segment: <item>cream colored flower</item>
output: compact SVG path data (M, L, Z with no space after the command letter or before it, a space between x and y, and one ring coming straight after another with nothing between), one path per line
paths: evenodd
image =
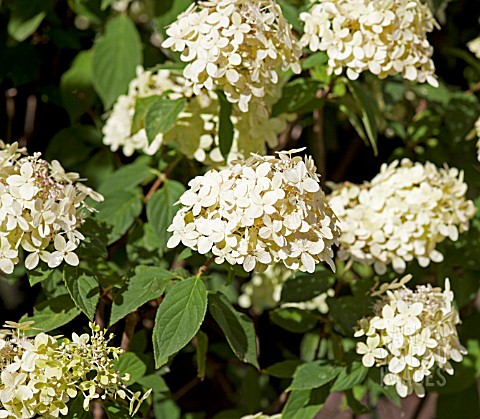
M480 36L477 36L479 37L473 39L467 43L467 46L472 53L479 59L480 59Z
M283 17L280 7L273 0L214 0L201 2L188 8L167 30L168 37L161 46L181 52L181 60L188 63L184 70L184 76L193 87L194 93L198 95L203 90L211 91L222 88L230 102L238 104L240 112L247 112L250 102L262 100L270 86L278 83L280 68L284 71L290 69L300 74L299 58L301 51L291 31L291 27Z
M425 267L431 262L442 262L443 256L435 246L446 238L456 241L460 233L469 229L469 221L475 213L474 203L466 198L467 186L463 180L463 172L453 168L445 168L439 169L429 162L424 165L405 159L400 162L396 161L389 165L384 164L379 174L370 182L360 185L347 183L335 189L328 199L331 206L340 221L341 235L339 257L373 265L377 273L383 274L390 263L396 272L402 273L409 261L416 259L421 266Z
M178 201L184 205L177 213L168 231L174 232L167 245L171 248L176 247L180 242L203 254L211 251L216 257L216 263L242 264L246 271L263 271L271 264L281 262L289 269L313 272L317 263L325 261L334 269L332 246L336 243L339 234L335 216L326 202L324 192L307 179L319 183L311 157L292 157L291 152L278 152L279 158L271 156L263 157L254 154L245 161L238 161L220 171L212 170L189 181L190 188ZM303 178L291 177L292 173L301 173Z
M444 370L450 374L454 374L450 361L460 362L467 352L459 342L456 325L460 323L459 315L456 309L452 307L453 296L448 278L446 279L444 292L439 288L433 288L430 284L419 286L413 291L403 286L392 291L387 291L375 306L373 316L361 320L359 330L354 335L358 337L367 335L366 343L358 341L356 352L362 356L362 363L367 367L387 367L388 373L384 378L385 385L394 385L398 394L403 398L414 392L421 397L426 393L422 383L425 377L431 374L432 369L436 367Z
M80 177L74 173L66 173L58 162L53 160L52 165L40 158L42 154L36 153L32 156L24 156L25 150L18 150L18 144L7 146L2 142L0 146L0 270L6 273L12 273L14 266L19 262L18 250L21 246L28 253L25 260L26 269L34 269L41 259L48 263L50 267L58 266L64 259L69 265L78 265L79 261L74 252L83 237L77 228L84 222L85 210L90 209L84 201L88 195L95 200L103 199L100 195L76 181ZM53 241L55 250L52 254L47 248Z
M433 62L431 58L433 50L427 39L427 34L437 25L428 6L419 0L381 0L377 1L361 0L333 0L321 1L313 0L309 11L300 14L300 19L305 22L304 34L301 39L301 44L308 47L313 51L326 51L328 56L328 72L338 75L345 69L347 77L355 81L362 71L369 71L381 78L397 74L409 80L416 80L422 83L427 82L433 86L438 86Z
M186 156L208 165L226 164L219 148L219 100L216 92L202 92L198 95L194 94L192 88L185 84L185 79L168 70L160 70L154 73L138 67L137 76L130 84L129 93L119 97L103 129L103 142L114 151L121 149L124 155L131 156L136 150L151 155L156 153L162 144L173 146ZM267 146L273 148L278 145L278 136L285 128L293 116L284 114L271 118L271 107L269 103L278 100L280 91L272 88L266 104L253 103L247 113L241 112L234 104L231 118L234 128L233 144L228 157L228 161L247 156L252 152L265 154ZM136 103L144 97L166 95L171 99L187 98L187 104L174 125L167 133L157 135L153 142L149 144L144 126L137 132L133 134L132 125Z
M119 348L109 347L108 344L112 337L107 338L97 325L90 324L92 335L86 334L79 336L74 333L71 340L65 339L60 341L44 333L40 333L34 338L26 338L22 333L29 325L25 323L20 325L12 324L13 330L0 330L1 343L0 348L0 417L23 419L37 417L53 418L67 415L68 411L67 403L79 393L84 400L84 409L88 410L92 399L99 398L103 399L119 397L130 401L132 415L143 401L149 395L150 391L143 395L131 392L127 387L129 376L122 376L118 371L114 362L123 351Z

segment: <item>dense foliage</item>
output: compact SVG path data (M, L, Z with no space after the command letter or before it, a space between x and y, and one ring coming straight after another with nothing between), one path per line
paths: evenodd
M479 418L480 338L480 160L480 18L476 1L460 0L275 0L0 0L0 82L5 97L0 114L0 320L7 325L0 332L0 418L63 417L243 418L265 412L254 417L311 418L346 411L352 416L366 413L383 418L385 405L397 412L407 409L437 418Z

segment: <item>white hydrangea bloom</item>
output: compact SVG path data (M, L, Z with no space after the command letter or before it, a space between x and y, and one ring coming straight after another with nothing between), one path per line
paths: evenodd
M479 59L480 59L480 36L477 36L479 37L473 39L467 43L467 46L470 51Z
M446 238L456 241L460 233L469 229L469 220L476 213L473 202L465 198L467 186L463 180L463 172L455 168L438 168L430 162L423 164L404 159L400 163L396 161L389 165L382 165L380 173L370 182L360 185L347 183L335 189L328 199L331 206L340 221L341 230L339 258L345 260L349 258L362 263L373 264L378 275L385 273L387 265L391 264L397 273L403 273L407 262L416 259L421 266L425 267L429 265L430 261L439 262L443 261L443 256L435 247Z
M419 286L413 291L403 286L399 289L387 292L375 307L373 317L361 319L355 337L366 336L366 342L358 342L356 348L358 354L363 355L362 362L366 367L387 366L388 372L383 379L385 385L395 385L397 393L403 398L414 392L421 397L426 393L423 384L424 378L432 374L433 368L439 368L452 375L454 371L450 361L461 362L467 351L459 342L456 326L460 321L458 311L452 306L453 296L448 279L446 279L444 292L439 288L433 288L430 284Z
M271 309L278 306L282 307L292 307L307 310L318 311L323 314L327 313L329 309L326 300L328 296L333 296L333 290L329 290L308 301L283 303L280 306L281 295L284 283L293 276L293 272L285 267L283 264L270 265L264 272L253 274L251 280L242 285L241 292L237 303L243 308L251 308L255 313L260 314L265 310Z
M339 76L345 68L347 77L352 80L357 79L360 73L367 70L381 78L396 74L402 75L405 79L426 82L436 87L438 83L435 77L435 68L431 58L433 50L427 39L427 33L432 31L436 23L429 7L420 0L329 0L320 2L313 0L309 11L300 14L300 19L305 22L304 34L301 39L301 44L308 47L313 51L326 51L328 58L328 71Z
M17 143L7 146L0 141L0 270L8 274L13 272L14 266L19 262L18 251L21 246L28 254L25 260L26 269L34 269L38 264L40 259L46 261L50 267L57 267L63 260L74 267L80 262L74 251L84 236L76 229L82 224L85 214L85 209L90 210L84 201L89 196L95 200L103 200L102 196L76 181L80 177L75 173L66 173L58 161L53 161L51 164L40 158L42 153L36 153L32 156L25 156L25 149L18 149ZM46 249L53 242L53 253Z
M140 67L137 70L137 76L130 84L129 93L119 97L103 129L103 143L115 151L121 148L123 153L128 156L138 151L151 155L156 153L162 144L172 145L188 157L209 165L222 164L224 160L219 148L219 116L218 118L219 102L216 92L202 92L198 95L194 95L192 88L185 85L185 79L168 70L159 70L155 74ZM278 145L278 136L286 127L288 121L292 119L293 115L282 114L275 118L270 117L271 107L268 103L254 103L247 113L240 112L237 106L233 106L231 119L234 127L233 143L228 157L229 161L247 156L252 152L264 154L267 146L273 148ZM166 134L158 134L149 146L144 127L133 135L132 126L136 101L141 98L165 95L174 100L183 97L188 100L186 107L180 114L174 126ZM278 89L273 89L267 100L278 100Z
M237 103L240 110L246 112L251 101L261 100L268 91L269 85L278 84L280 68L285 71L291 69L297 73L301 72L299 61L301 51L291 31L291 27L283 17L280 7L272 0L211 0L192 4L167 30L168 37L161 46L181 52L181 60L188 63L184 70L184 76L193 87L195 95L204 90L212 91L221 88L230 102Z
M88 411L91 400L99 398L103 399L119 397L130 401L130 413L133 414L151 391L140 397L140 393L132 393L126 386L129 380L129 375L120 375L114 363L123 351L119 348L109 347L108 343L113 336L107 338L97 325L91 324L92 334L78 335L74 333L71 340L67 339L60 341L42 332L33 338L24 337L24 331L32 322L17 324L8 322L7 327L13 327L13 330L0 330L0 418L8 418L23 419L37 417L51 418L68 415L67 403L79 394L83 394L83 408Z
M325 196L320 187L315 165L311 157L291 157L292 153L300 150L278 152L278 159L271 156L263 157L254 154L245 161L238 161L220 171L211 169L203 176L198 176L189 182L190 189L183 194L179 201L184 206L177 213L168 231L173 233L166 246L175 248L180 242L202 254L213 252L217 263L241 264L247 272L254 270L261 272L273 263L282 262L288 269L313 272L317 263L325 261L334 269L332 245L336 244L339 233L335 216L326 202Z

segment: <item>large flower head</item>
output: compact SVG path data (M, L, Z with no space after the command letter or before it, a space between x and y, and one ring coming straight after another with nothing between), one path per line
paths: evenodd
M24 149L18 149L17 143L7 146L0 141L0 270L10 274L19 260L18 251L20 247L29 253L25 260L26 269L34 269L42 258L51 267L56 267L64 260L71 265L76 265L80 262L74 251L84 236L77 230L84 220L85 211L90 209L84 200L89 196L96 200L103 200L101 196L77 181L79 177L77 173L66 173L58 161L47 162L41 158L41 153L36 153L32 156L27 156ZM46 249L53 242L53 252Z
M452 375L454 371L450 361L460 362L467 352L459 341L456 326L460 321L458 311L452 306L453 296L448 279L446 279L444 292L439 288L433 288L430 284L419 286L414 291L403 286L400 288L386 293L375 306L373 316L361 320L359 329L354 335L358 337L366 335L366 341L357 343L356 352L362 356L362 362L366 367L387 366L388 372L383 379L385 385L395 385L398 394L403 398L414 392L422 398L425 392L423 384L424 378L430 376L435 368L439 368Z
M121 148L124 154L130 157L136 150L151 155L156 153L162 144L174 146L187 157L209 165L216 165L225 163L219 147L219 99L217 93L212 91L203 91L194 96L192 88L187 86L184 78L169 70L160 70L156 72L146 71L139 67L137 71L137 77L131 81L128 94L119 97L103 129L103 142L114 151ZM267 103L254 103L247 112L240 112L237 105L233 106L231 118L234 130L233 144L227 159L228 161L244 156L249 156L251 152L265 154L267 146L274 147L278 145L278 136L286 127L292 116L285 114L270 118L271 106ZM144 126L135 132L132 126L137 101L151 96L165 96L171 99L187 98L187 104L178 117L173 127L166 133L157 135L150 144ZM267 101L273 101L278 98L278 89L272 89Z
M383 79L389 75L399 74L406 79L429 83L434 86L439 86L434 74L435 70L432 58L433 49L427 39L427 33L432 31L436 23L428 6L419 0L330 0L318 2L314 0L308 12L301 13L300 19L305 22L304 34L300 41L304 46L308 45L312 51L327 51L329 72L338 75L345 69L348 78L355 80L361 72L368 70Z
M407 263L415 258L422 267L428 266L430 261L439 262L443 260L443 256L435 247L446 238L456 241L460 233L469 229L469 220L476 213L473 202L465 198L467 187L463 180L463 172L455 168L438 168L430 162L424 164L414 163L407 159L389 164L382 165L380 173L370 182L360 185L347 183L335 189L329 197L329 202L340 221L341 235L339 257L373 265L378 274L385 273L387 265L392 264L394 270L399 273L403 272Z
M221 171L211 170L203 176L198 176L189 182L190 189L183 194L179 202L184 206L177 213L169 229L173 234L167 245L171 248L181 243L203 254L211 251L216 257L216 263L242 264L246 271L263 271L268 266L276 262L282 262L289 269L313 272L317 263L325 261L334 269L332 245L336 243L339 233L335 216L326 201L311 157L292 157L293 151L278 152L278 157L253 155L245 161L238 161Z
M97 325L91 324L92 333L79 336L74 333L71 340L67 339L61 341L43 332L32 338L25 337L24 332L28 327L27 323L19 324L11 323L6 326L14 327L14 330L0 330L0 418L60 417L68 413L67 403L79 394L84 398L83 408L88 411L91 400L99 398L116 397L130 400L130 410L132 414L138 409L140 403L148 396L149 391L142 397L126 388L130 376L120 374L115 365L115 361L123 351L119 348L107 346L112 336L107 338Z
M167 30L168 37L161 46L181 52L181 59L188 63L183 73L197 95L203 90L223 89L229 102L237 103L241 112L247 112L250 101L261 99L268 91L270 85L278 83L280 69L300 72L299 58L301 51L289 25L282 15L280 7L272 0L211 0L192 4Z

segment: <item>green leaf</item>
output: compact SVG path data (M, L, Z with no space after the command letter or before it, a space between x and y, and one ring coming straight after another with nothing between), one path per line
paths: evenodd
M303 32L303 23L299 19L299 13L297 8L289 3L285 0L279 0L279 4L281 7L282 13L285 18L292 26L297 32Z
M209 311L224 333L230 346L237 357L242 361L253 365L258 369L256 338L255 329L252 320L244 314L236 311L224 294L220 292L210 293L208 298L209 306Z
M84 397L82 393L80 393L72 400L68 404L68 412L64 417L62 414L62 418L67 419L84 419L89 418L88 411L83 410L83 403Z
M140 158L133 163L123 166L108 176L102 183L98 189L98 192L107 196L111 196L118 191L133 190L137 186L143 183L149 182L155 178L155 176L151 170L149 164L149 159Z
M68 323L78 316L81 312L68 294L64 294L43 302L34 307L33 316L29 317L25 316L21 318L20 322L27 321L34 321L33 330L26 331L26 335L34 335L43 332L47 332L58 328Z
M234 134L234 129L233 124L231 119L232 111L232 105L227 99L224 93L220 91L216 91L218 96L220 105L219 116L219 126L218 130L219 142L219 147L222 155L227 162L228 155L232 146L233 142Z
M309 69L325 65L328 61L328 57L325 51L319 51L304 59L301 63L302 69L306 70Z
M317 92L324 87L324 84L310 79L298 78L291 81L284 86L281 99L276 103L274 105L272 109L272 116L274 117L284 113L306 113L324 106L324 99L320 98L317 98Z
M364 296L346 296L338 298L327 298L327 304L329 308L329 315L336 329L343 335L353 337L354 332L354 328L362 317L364 317L371 313L371 298Z
M92 60L93 82L94 86L102 100L105 109L110 109L118 96L127 92L129 81L135 77L136 67L142 64L142 44L135 25L129 17L125 14L120 14L107 22L104 33L94 45L94 51Z
M331 391L343 391L348 390L359 384L363 383L368 373L368 369L362 363L358 362L353 362L353 364L343 368L332 386Z
M263 372L274 377L281 378L291 378L294 374L297 367L303 363L301 360L291 359L293 360L287 360L279 362L268 367L261 372Z
M299 419L314 418L320 410L329 394L328 385L320 388L311 390L295 390L291 392L287 400L287 402L282 412L282 419Z
M196 351L197 377L202 380L205 378L207 361L208 341L208 335L199 330L196 336L197 340Z
M377 128L376 117L379 113L375 97L365 88L360 83L353 81L349 81L348 84L353 97L356 102L360 112L362 122L368 139L376 155L378 153L377 146L378 129Z
M206 312L207 304L207 294L205 286L200 278L191 278L176 283L172 286L157 311L153 333L153 339L155 363L156 369L165 364L170 356L176 353L186 345L195 335L198 331L203 321Z
M297 308L287 307L289 308L279 308L274 310L269 313L272 322L289 331L295 333L304 333L314 327L317 322L317 317L311 313Z
M36 268L32 270L28 270L27 273L30 285L31 286L32 286L45 280L55 273L60 274L60 270L51 269L44 263L40 263Z
M131 190L117 190L114 194L105 196L104 202L94 204L99 212L96 215L97 219L104 222L112 228L108 236L108 244L113 243L126 233L129 228L142 211L142 195L139 189Z
M295 277L287 280L283 286L281 296L281 302L300 302L310 300L325 292L331 288L335 282L335 278L334 274L326 270L320 270L322 271L317 271L311 274L305 273L297 273Z
M122 375L129 374L131 379L127 382L129 386L137 382L140 378L144 376L147 368L145 364L135 353L131 352L126 352L121 355L115 362L116 367Z
M129 409L128 405L124 404L119 404L121 403L110 401L102 403L102 407L103 407L107 415L108 419L131 419L132 416L129 413Z
M167 230L171 223L179 207L175 204L185 191L184 185L177 181L173 180L165 180L163 187L155 192L152 197L148 202L146 206L147 219L154 229L158 237L163 249L166 245L168 240L171 235Z
M63 271L65 284L70 295L78 308L91 320L93 320L99 299L99 289L98 280L94 274L85 269L78 267L68 266L65 266Z
M108 255L107 248L107 237L109 229L107 227L104 223L99 223L96 219L89 217L85 221L80 227L80 231L86 239L82 240L76 251L77 254L80 260L84 261L88 259L95 260L99 258L106 259Z
M159 374L159 373L155 373L144 376L137 380L137 383L148 389L152 389L153 393L168 393L170 390L167 385L164 379Z
M12 11L7 26L7 30L10 36L19 42L21 42L28 38L31 34L35 32L47 14L47 10L51 8L51 2L44 0L16 0L12 5Z
M61 76L60 86L63 104L70 115L71 120L75 121L89 109L94 104L97 97L93 88L92 61L93 54L91 50L88 51L82 51L76 56L68 70Z
M128 279L122 288L113 290L113 301L110 319L110 325L114 324L131 312L151 300L159 297L164 293L167 282L177 276L175 274L159 267L137 267L135 275Z
M334 380L340 373L343 367L333 364L327 362L322 360L318 360L310 363L306 363L298 367L294 375L293 381L289 388L292 390L301 390L318 388Z
M141 129L145 128L145 119L148 111L151 105L158 100L162 96L155 95L152 96L137 98L135 104L135 112L132 120L131 133L134 134L141 130Z
M173 99L159 98L151 104L147 111L145 118L145 126L147 137L149 144L153 142L156 136L161 133L165 133L171 129L175 123L179 115L185 107L187 102L186 98Z

